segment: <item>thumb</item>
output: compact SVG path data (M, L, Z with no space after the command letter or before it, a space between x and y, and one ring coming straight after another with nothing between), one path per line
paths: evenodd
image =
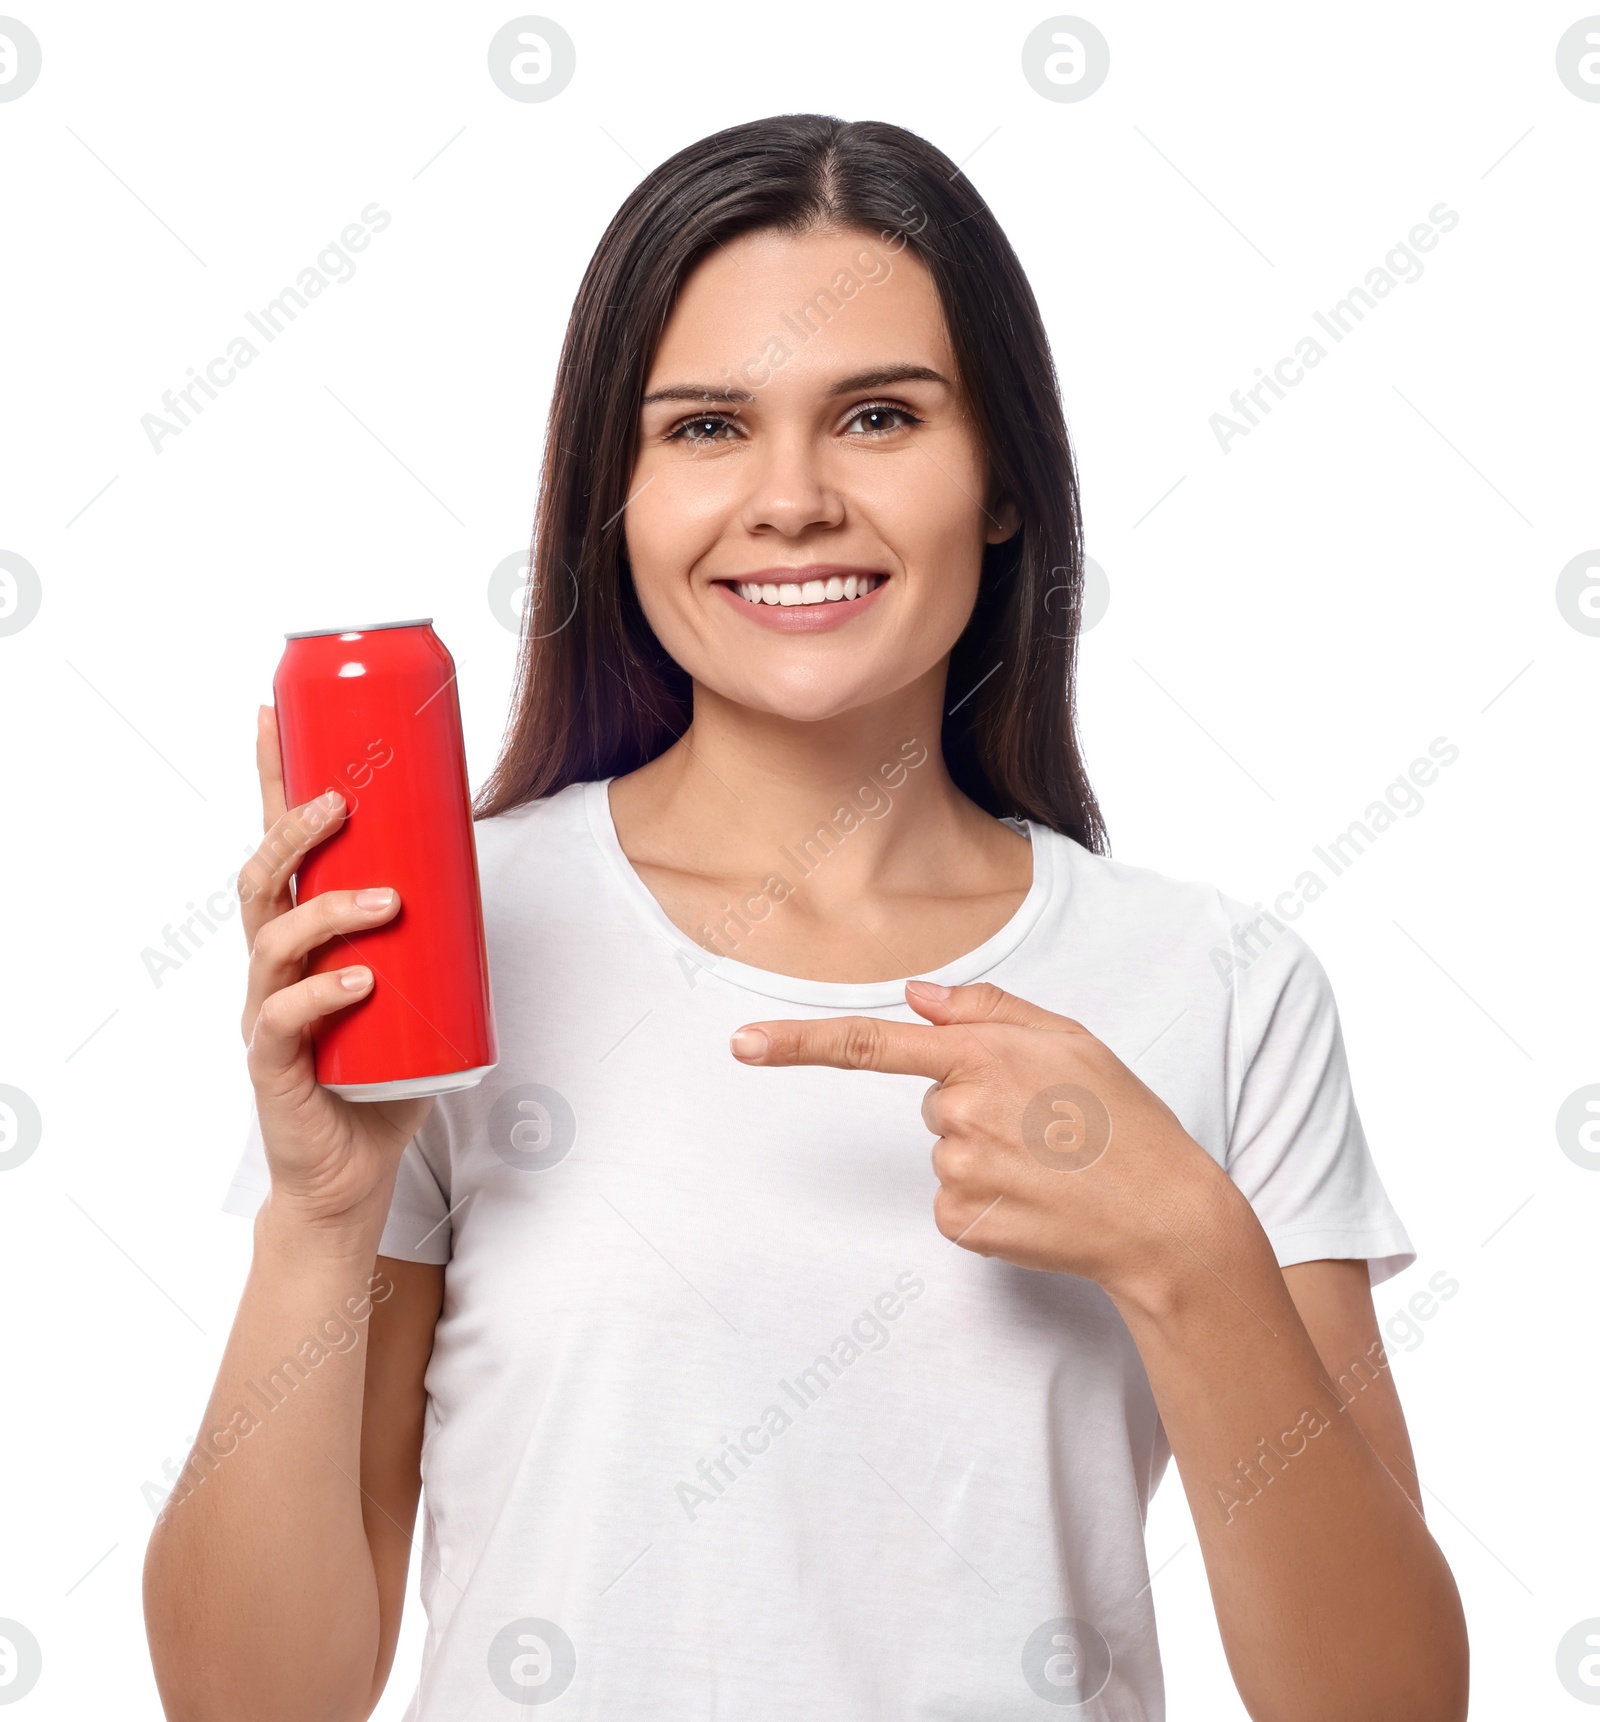
M1089 1032L1077 1021L1046 1010L987 982L950 987L915 979L906 983L907 1003L919 1014L936 1025L987 1022L1081 1034Z

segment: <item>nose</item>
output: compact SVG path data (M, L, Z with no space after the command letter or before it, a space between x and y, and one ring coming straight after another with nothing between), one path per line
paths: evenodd
M844 499L825 471L821 452L812 437L798 427L786 434L769 433L758 446L755 459L749 462L750 487L741 511L741 523L750 533L795 538L816 527L838 527L845 518Z

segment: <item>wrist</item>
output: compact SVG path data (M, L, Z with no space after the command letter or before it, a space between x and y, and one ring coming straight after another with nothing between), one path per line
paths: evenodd
M1157 1201L1144 1203L1146 1224L1140 1246L1101 1284L1131 1327L1141 1323L1168 1324L1197 1308L1211 1306L1219 1296L1238 1309L1239 1297L1252 1301L1246 1287L1278 1272L1272 1247L1246 1198L1212 1157L1195 1143L1181 1173L1163 1182Z
M286 1192L270 1191L255 1216L254 1241L257 1258L289 1264L300 1270L322 1265L336 1271L370 1272L384 1229L387 1209L354 1210L332 1216L314 1211Z

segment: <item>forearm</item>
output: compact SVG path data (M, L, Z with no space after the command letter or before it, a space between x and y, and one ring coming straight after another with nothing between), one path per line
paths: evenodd
M1342 1361L1332 1376L1319 1359L1259 1224L1232 1185L1221 1179L1188 1209L1186 1233L1132 1284L1112 1291L1143 1358L1195 1520L1226 1651L1242 1698L1256 1722L1454 1722L1466 1712L1466 1639L1459 1599L1446 1563L1412 1502L1373 1451L1347 1408L1386 1363L1380 1350Z
M313 1237L274 1214L270 1199L257 1217L253 1263L196 1444L152 1533L145 1569L145 1609L154 1667L167 1716L177 1722L344 1722L368 1714L380 1632L377 1583L363 1521L359 1474L364 1372L371 1301L386 1295L372 1280L378 1235L366 1226L336 1240Z

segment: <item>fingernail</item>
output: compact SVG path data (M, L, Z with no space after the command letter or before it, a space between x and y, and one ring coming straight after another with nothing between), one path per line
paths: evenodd
M953 989L945 985L922 980L913 980L907 983L909 989L921 995L940 1000L948 999Z
M364 910L377 910L389 907L393 901L395 893L391 888L367 888L357 892L354 901L357 907Z
M344 971L340 977L340 985L346 990L353 992L365 991L371 983L372 975L370 970L362 968L355 968Z
M730 1040L730 1047L735 1056L744 1059L754 1059L765 1055L769 1045L769 1038L763 1031L753 1028L742 1028L733 1034Z
M336 790L329 790L317 799L316 805L330 814L339 811L344 805L344 799L341 793Z

